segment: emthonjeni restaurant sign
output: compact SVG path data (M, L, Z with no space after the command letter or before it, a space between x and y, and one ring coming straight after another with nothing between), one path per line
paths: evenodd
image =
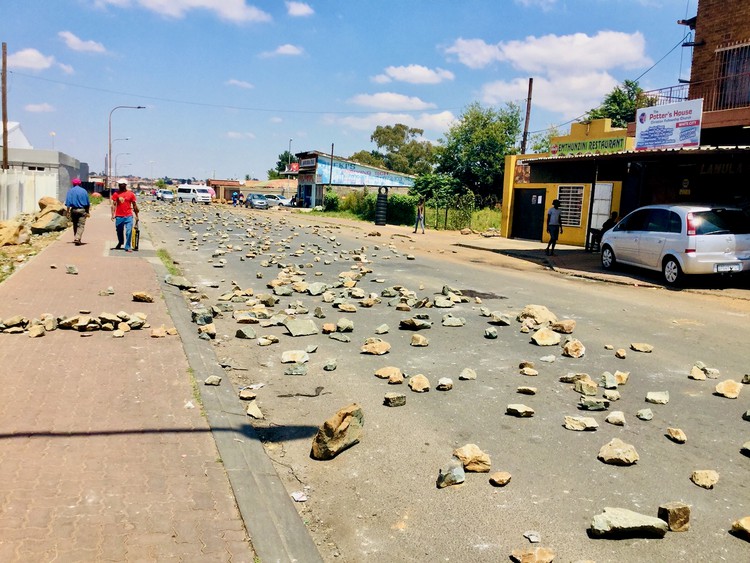
M602 154L618 152L625 150L625 142L626 136L621 137L597 138L560 142L552 144L550 148L550 152L552 156L562 156L592 154Z

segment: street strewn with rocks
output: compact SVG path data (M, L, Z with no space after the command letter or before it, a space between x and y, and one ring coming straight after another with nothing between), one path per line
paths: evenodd
M731 527L750 513L750 498L743 492L750 459L740 451L748 438L740 383L750 367L740 353L739 326L747 322L748 306L738 301L703 302L706 297L580 281L535 271L524 273L477 268L440 249L416 248L408 236L375 234L282 211L258 212L199 206L155 206L148 214L153 244L167 248L183 272L185 305L192 310L196 331L213 342L217 358L231 357L225 368L237 392L259 385L252 402L264 414L253 422L290 493L304 486L306 501L296 504L326 560L501 560L530 547L524 531L538 529L546 560L665 561L687 552L702 560L720 553L729 561L744 558L750 546ZM688 507L681 526L688 534L671 534L667 506ZM723 379L712 383L697 378L707 371ZM714 306L725 309L725 315L710 314Z

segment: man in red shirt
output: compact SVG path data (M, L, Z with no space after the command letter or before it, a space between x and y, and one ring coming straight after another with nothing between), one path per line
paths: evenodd
M136 201L136 195L127 189L127 180L123 178L118 180L118 189L112 196L111 217L115 223L118 242L114 249L122 249L124 241L124 250L127 252L132 252L131 246L131 239L134 222L134 218L137 225L139 210Z

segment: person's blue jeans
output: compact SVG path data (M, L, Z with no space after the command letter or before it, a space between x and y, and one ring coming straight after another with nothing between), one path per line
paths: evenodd
M116 217L115 220L116 231L118 240L118 246L122 246L126 251L130 250L133 225L133 215L125 217Z
M425 226L424 215L418 213L416 217L416 218L414 229L415 234L421 224L421 226L423 234L425 230Z

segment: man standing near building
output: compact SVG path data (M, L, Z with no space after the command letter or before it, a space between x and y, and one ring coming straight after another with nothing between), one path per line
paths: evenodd
M78 246L82 244L81 240L85 225L86 219L89 215L90 209L90 202L88 193L81 185L81 180L78 178L74 178L71 183L72 185L66 196L65 204L67 217L72 221L75 245Z
M563 231L561 220L560 201L556 199L552 201L554 206L550 208L547 213L547 231L551 237L545 251L546 255L550 256L554 255L554 251L558 237Z
M136 195L127 189L127 180L123 178L118 180L118 189L112 196L112 206L111 215L112 219L115 223L118 242L114 249L118 250L124 247L125 252L132 252L131 245L132 232L135 218L135 222L137 225L139 210L136 201Z

